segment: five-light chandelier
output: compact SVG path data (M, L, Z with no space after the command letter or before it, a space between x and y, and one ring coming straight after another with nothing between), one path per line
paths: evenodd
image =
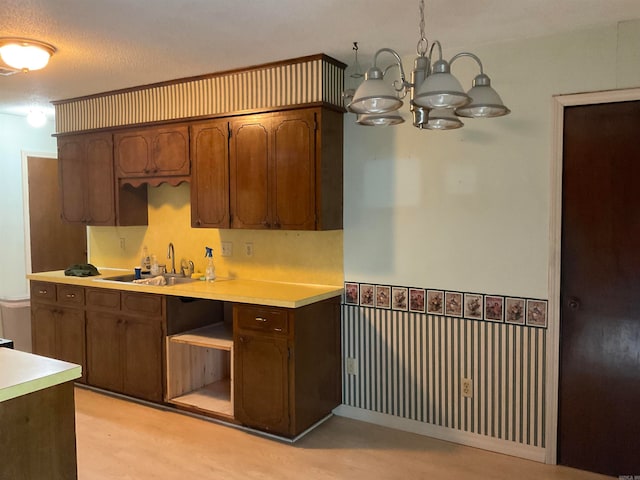
M380 48L374 56L373 66L365 73L365 79L353 93L345 91L346 110L357 114L357 123L372 126L396 125L405 121L398 112L403 103L402 99L409 93L410 107L413 117L413 126L423 129L445 130L459 128L464 125L459 117L482 118L498 117L511 113L492 86L490 79L484 72L482 63L476 55L468 52L462 52L453 56L449 62L442 58L442 46L436 39L430 46L425 34L424 0L419 1L420 20L420 38L417 44L417 52L411 77L411 81L407 81L404 68L399 54L390 48ZM465 93L460 83L451 73L451 67L454 62L463 57L471 58L478 64L480 73L474 78L472 88ZM383 69L378 64L379 57L384 53L392 55L394 61ZM399 71L399 80L388 80L396 66ZM439 58L434 61L433 57L435 47ZM357 44L354 44L356 55L357 64Z

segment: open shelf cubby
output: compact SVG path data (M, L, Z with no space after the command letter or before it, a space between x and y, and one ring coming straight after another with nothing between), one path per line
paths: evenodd
M167 337L167 402L211 412L233 418L233 344L231 328L222 322Z

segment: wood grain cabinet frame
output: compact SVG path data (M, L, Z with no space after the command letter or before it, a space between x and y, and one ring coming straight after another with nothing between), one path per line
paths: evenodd
M341 403L339 296L296 309L291 309L240 304L235 304L233 310L234 332L234 392L236 420L245 425L279 435L292 438L300 434L322 419Z

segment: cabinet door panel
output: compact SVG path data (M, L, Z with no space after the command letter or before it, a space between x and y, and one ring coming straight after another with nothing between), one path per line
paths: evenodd
M273 194L275 211L274 218L275 228L294 229L315 229L315 195L316 191L315 158L315 121L313 112L293 112L276 119L273 134L274 153L273 158Z
M163 398L162 383L162 330L158 319L147 319L139 317L126 317L124 321L125 330L124 337L124 369L123 374L124 392L133 396L153 401L161 402Z
M235 344L234 394L236 407L235 412L236 418L244 424L276 433L289 435L289 371L288 344L286 339L271 338L254 335L239 335L238 340Z
M190 173L189 150L189 140L188 127L185 126L181 127L172 127L157 130L154 135L152 160L149 173L161 175L187 175Z
M228 145L228 121L219 121L193 126L191 133L192 171L191 198L192 227L225 228L229 227L229 192Z
M56 309L52 306L39 305L34 303L31 308L32 336L32 349L33 353L51 358L55 358L56 353L55 342Z
M62 219L68 222L85 222L86 184L86 167L84 161L85 156L84 143L82 139L77 137L70 137L58 139L58 162L61 199L61 213Z
M87 194L87 205L89 216L89 224L94 225L115 225L115 207L113 153L113 143L110 135L104 135L99 137L90 137L87 142L87 163L86 180L88 185Z
M115 161L118 177L130 177L141 176L147 173L149 169L151 148L150 140L143 132L132 132L114 135L115 145Z
M122 321L117 315L95 312L87 312L86 337L87 341L87 382L91 385L123 393L123 372L121 348L121 327Z
M236 228L250 228L254 229L269 228L270 224L269 199L269 134L270 118L257 116L250 120L239 121L234 124L231 141L230 162L232 226Z
M73 363L77 364L82 366L82 376L81 381L86 381L85 341L85 317L84 310L80 309L65 308L61 309L57 317L56 330L56 358Z

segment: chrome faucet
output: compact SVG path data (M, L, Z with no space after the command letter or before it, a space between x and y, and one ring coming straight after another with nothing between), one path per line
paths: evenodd
M173 243L170 242L168 246L167 259L171 259L171 271L167 273L173 274L176 274L175 265L175 254L174 247Z

